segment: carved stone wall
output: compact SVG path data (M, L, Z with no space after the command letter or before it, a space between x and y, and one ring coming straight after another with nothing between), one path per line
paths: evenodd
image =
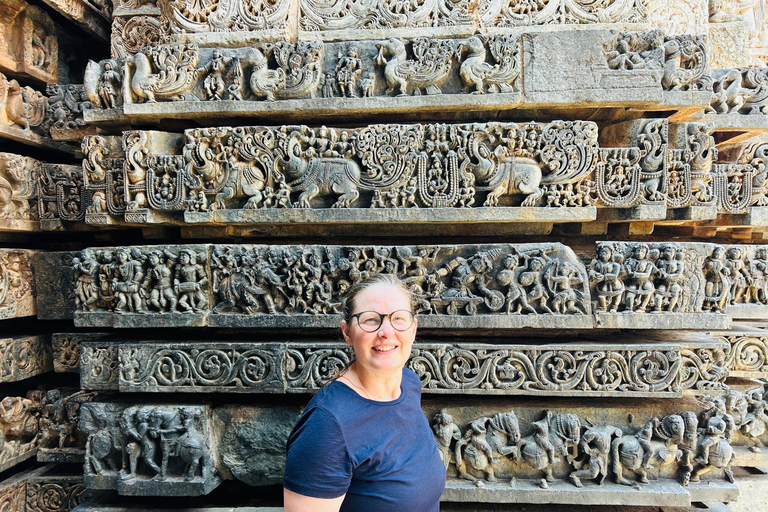
M0 249L0 319L14 318L35 315L36 311L35 302L35 291L32 268L32 261L33 251L18 249Z
M58 47L54 24L48 14L38 7L27 4L24 0L4 0L0 5L0 10L3 14L0 24L0 71L24 75L45 82L57 82Z

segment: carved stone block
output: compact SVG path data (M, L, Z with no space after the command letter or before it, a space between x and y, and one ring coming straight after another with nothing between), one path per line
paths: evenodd
M72 319L75 306L75 290L78 283L74 278L73 258L79 253L75 252L40 252L34 254L32 264L34 271L35 287L38 292L35 298L37 317L45 320Z
M36 294L32 265L32 259L35 252L30 250L20 249L0 249L0 320L4 319L31 316L36 314L35 298Z
M727 387L724 382L728 373L724 360L729 346L710 338L671 343L626 341L620 346L599 339L589 343L566 342L532 345L454 344L418 342L407 365L422 379L424 394L476 395L617 396L679 397L685 394L722 394ZM253 343L210 341L188 344L151 342L133 343L116 340L83 342L82 387L89 390L119 390L123 392L186 393L315 393L350 363L351 351L345 344L322 341L277 343ZM659 368L650 375L643 370L649 366ZM617 367L617 372L605 373L605 366Z
M22 337L12 337L0 339L0 382L16 382L51 371L52 367L51 346L47 336L24 336Z
M97 489L116 489L120 495L193 496L207 494L221 482L214 465L215 448L211 430L211 416L208 408L201 405L150 405L132 406L114 403L89 403L82 406L80 429L88 435L84 480L87 487Z
M112 12L112 3L105 0L42 0L48 5L76 24L80 28L98 40L108 43L110 38L110 29L109 22Z
M41 228L38 219L37 190L37 184L43 165L35 159L10 153L0 153L0 231L37 231Z
M749 37L749 29L746 22L742 20L733 22L721 23L710 23L708 27L709 45L709 53L712 57L711 65L713 69L717 69L741 67L750 65L750 58L747 52Z
M46 391L40 401L41 406L40 415L40 436L38 440L37 460L44 462L83 462L86 435L80 431L79 424L82 405L91 401L96 397L96 393L91 393L71 388L57 388Z
M12 512L26 512L26 483L22 476L17 475L0 482L0 505L3 511Z
M8 79L4 74L0 73L0 127L12 129L19 133L19 137L29 134L38 137L47 135L44 124L48 107L48 98L40 92L28 86L22 86L16 79Z
M711 305L717 301L716 287L721 292L728 292L720 288L722 273L713 271L711 267L719 264L720 260L711 256L714 247L710 244L680 243L610 242L600 242L596 248L597 256L588 266L591 285L591 292L597 325L609 328L637 328L644 325L648 328L669 328L700 327L709 323L720 323L723 317L714 313L722 311ZM627 315L626 312L645 313L641 315Z
M27 76L45 82L57 82L58 53L58 46L54 24L48 15L38 7L30 5L22 0L3 0L0 6L0 10L3 14L0 23L0 71Z
M56 373L80 373L80 364L81 344L85 341L100 340L109 334L106 333L53 333L52 338L53 368Z
M64 472L58 472L55 465L49 465L43 470L29 477L26 482L26 512L69 512L86 500L86 491L82 474L68 474Z
M92 104L85 95L84 86L80 84L48 84L46 91L48 98L48 115L51 138L55 140L66 140L79 141L85 136L96 132L96 128L85 124L83 117L83 111L93 108Z
M30 391L26 397L16 396L5 396L0 402L0 450L0 471L3 471L34 456L37 451L38 440L40 434L39 429L41 404L40 399L42 392L38 391Z
M648 18L653 28L660 28L670 35L707 33L709 10L709 0L650 0L648 4Z
M768 246L762 245L728 245L724 247L725 268L729 270L727 277L729 287L727 313L735 319L752 319L761 320L768 317Z
M730 376L735 377L757 378L768 379L768 336L758 331L728 332L714 332L710 334L727 343L726 356L726 364Z

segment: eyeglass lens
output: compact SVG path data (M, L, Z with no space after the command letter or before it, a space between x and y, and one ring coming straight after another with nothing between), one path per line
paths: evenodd
M379 329L385 317L389 317L393 328L400 331L408 329L413 323L413 314L407 310L400 310L387 314L383 314L372 311L361 312L358 316L358 321L361 328L367 332L373 332Z

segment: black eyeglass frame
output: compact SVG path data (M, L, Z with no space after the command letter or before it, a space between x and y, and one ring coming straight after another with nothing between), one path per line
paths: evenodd
M400 309L391 312L388 314L383 314L376 311L363 311L350 316L350 320L356 317L358 325L363 331L371 333L378 331L383 324L385 318L389 318L391 327L398 332L404 332L412 327L416 317L416 312L411 310L404 309ZM400 329L393 324L391 315L403 311L410 313L412 321L407 327ZM375 329L370 331L363 327L360 321L359 317L367 313L374 313L379 315L379 322Z

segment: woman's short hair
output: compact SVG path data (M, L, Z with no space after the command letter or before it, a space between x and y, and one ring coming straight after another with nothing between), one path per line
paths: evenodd
M390 285L400 290L405 294L409 301L410 309L413 309L414 299L414 294L404 282L394 275L384 273L382 274L374 274L352 285L348 290L342 300L342 312L343 318L346 322L350 322L354 311L356 298L363 291L378 285Z

